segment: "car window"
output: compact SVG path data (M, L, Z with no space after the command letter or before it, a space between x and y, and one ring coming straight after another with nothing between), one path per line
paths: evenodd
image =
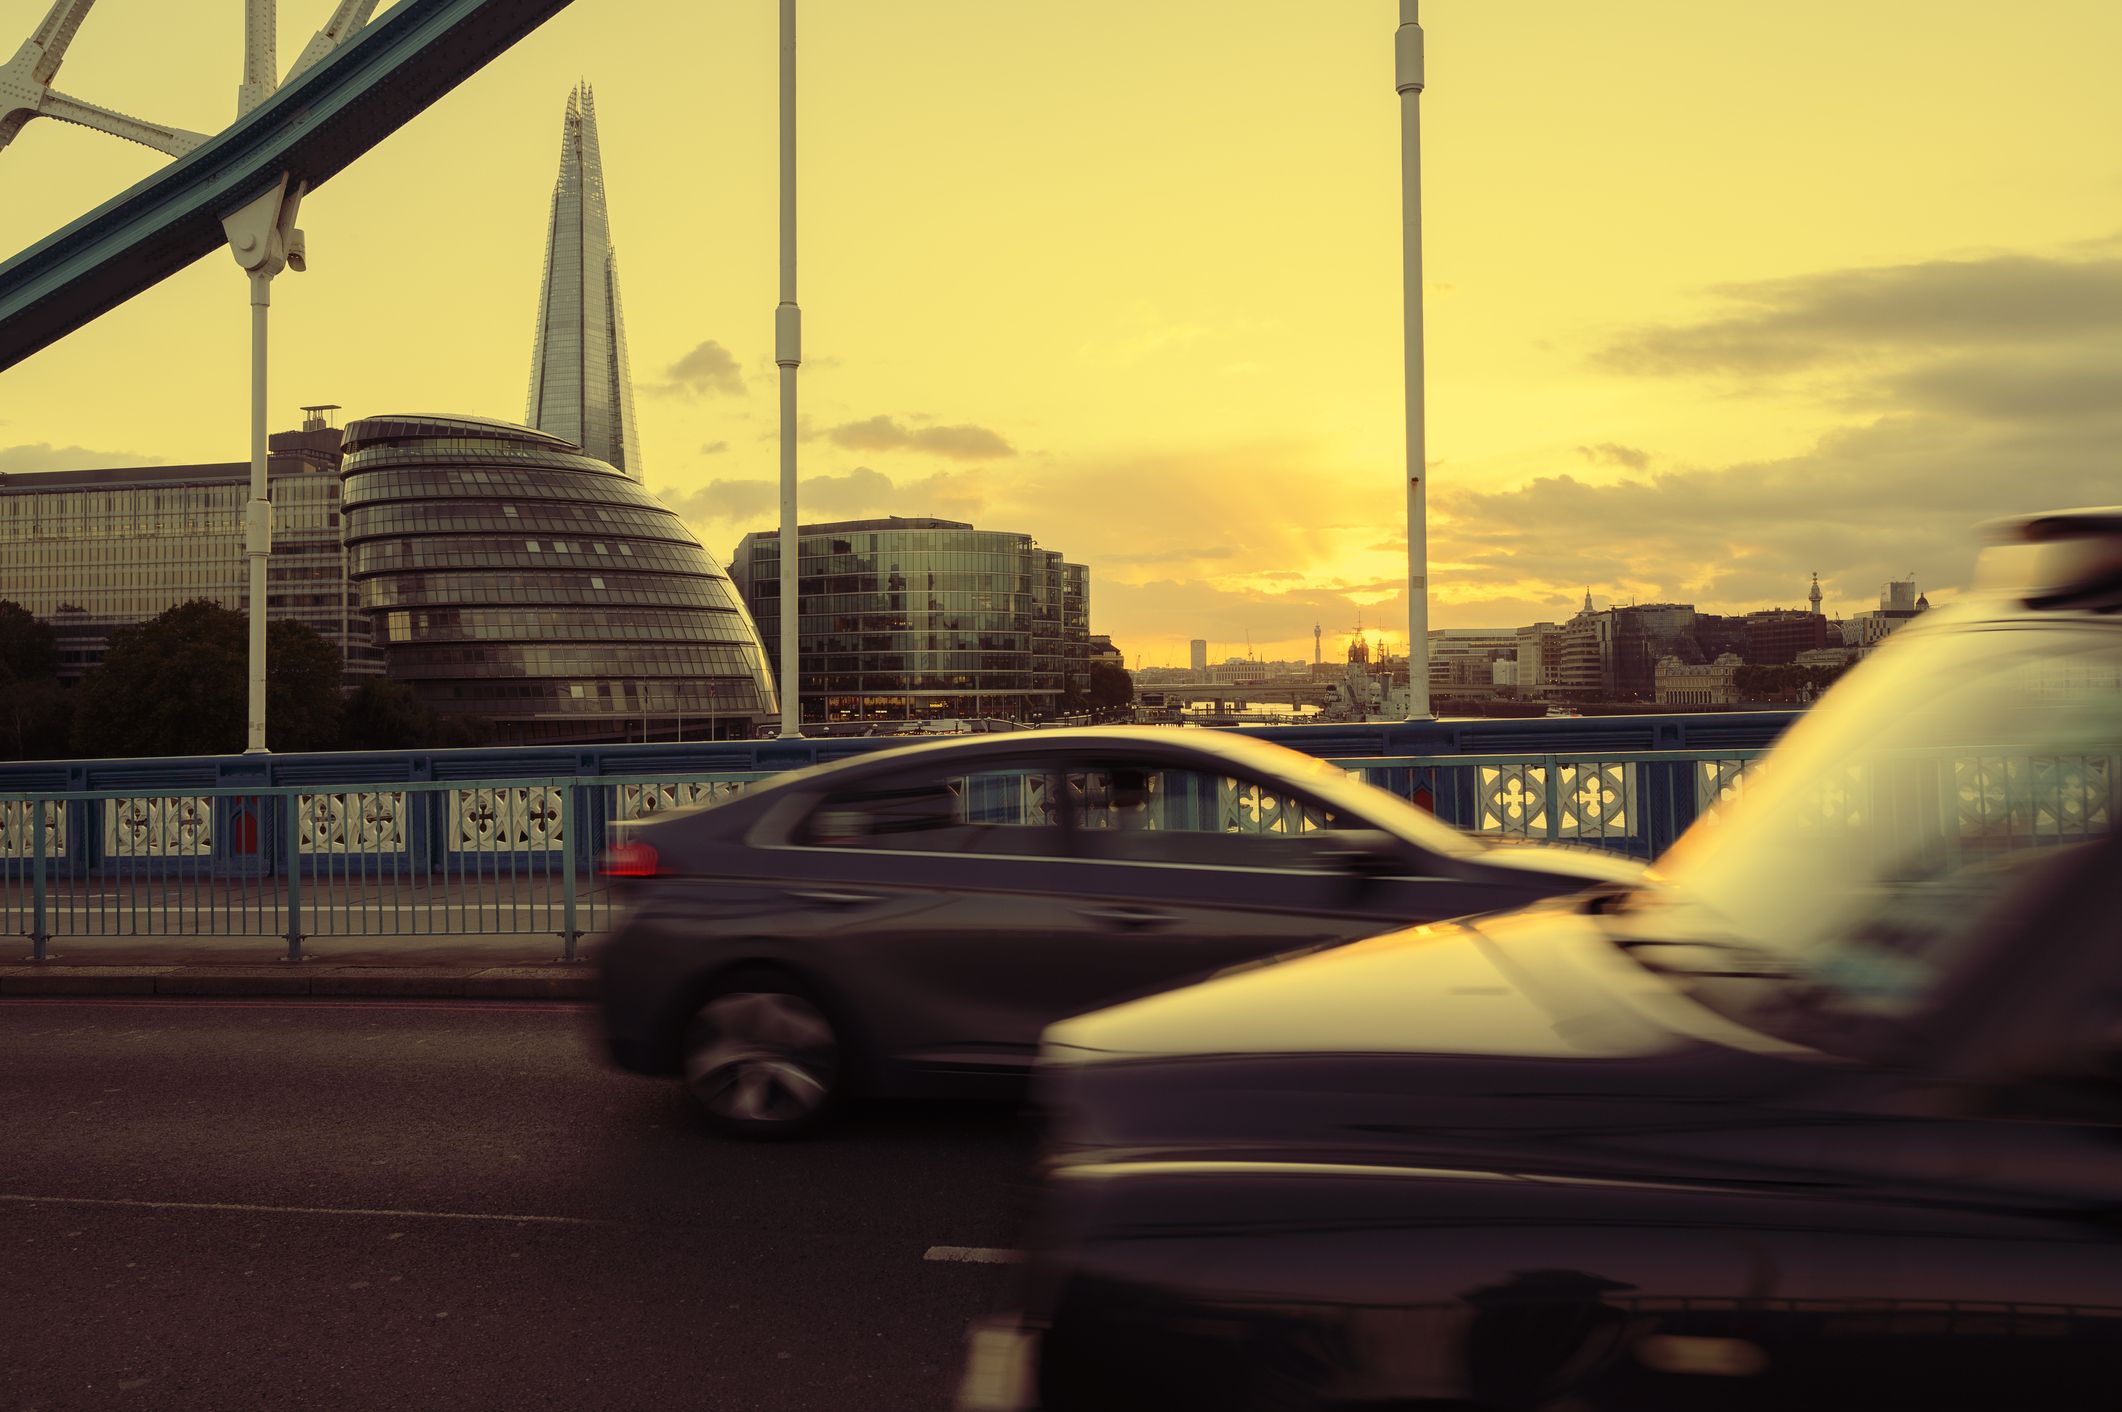
M1115 762L1097 767L1068 770L1062 775L1078 832L1076 844L1080 856L1117 861L1332 870L1339 857L1333 833L1354 825L1345 812L1262 779L1209 770Z
M1895 1015L1913 1012L1994 928L1997 916L2057 852L2083 848L2112 833L2122 750L2122 631L2057 624L1908 635L1839 687L1761 763L1738 800L1695 826L1656 866L1677 902L1660 929L1735 941L1788 967L1822 1003L1846 1014Z
M1066 850L1067 814L1056 792L1054 773L1042 765L936 775L898 776L847 787L830 795L807 817L795 841L810 846L892 850L928 853L981 853L1020 856L1061 856Z

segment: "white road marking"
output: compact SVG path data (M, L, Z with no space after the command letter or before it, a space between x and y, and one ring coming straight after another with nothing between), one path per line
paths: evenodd
M1010 1249L937 1245L928 1248L923 1257L925 1261L985 1264L1009 1264L1021 1262L1023 1255L1021 1251Z
M345 1208L74 1197L0 1193L0 1201L29 1205L236 1213L376 1217L392 1219L421 1219L595 1227L619 1227L627 1223L607 1220L561 1216L365 1208Z

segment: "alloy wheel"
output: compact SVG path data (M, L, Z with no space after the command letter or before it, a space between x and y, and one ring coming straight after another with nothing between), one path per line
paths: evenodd
M831 1024L810 999L793 993L746 990L720 993L703 1006L688 1037L684 1074L688 1087L710 1116L726 1126L747 1131L792 1130L815 1118L834 1096L839 1070L838 1044Z

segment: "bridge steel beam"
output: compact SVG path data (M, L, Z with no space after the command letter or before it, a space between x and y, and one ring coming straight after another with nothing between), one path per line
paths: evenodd
M219 135L0 266L0 370L12 366L227 243L222 219L276 185L284 174L314 190L560 10L570 0L403 0Z

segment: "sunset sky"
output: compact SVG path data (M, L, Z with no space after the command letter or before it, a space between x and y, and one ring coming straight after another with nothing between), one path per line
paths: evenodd
M2122 5L2100 0L1717 3L1682 0L1429 0L1424 136L1434 625L1479 628L1566 617L1578 601L1691 601L1707 611L1797 604L1817 570L1832 613L1873 607L1882 579L1913 572L1936 600L1966 579L1972 523L2015 511L2122 499ZM804 518L930 513L1023 532L1092 566L1092 624L1145 666L1184 662L1194 636L1222 655L1308 656L1315 621L1334 652L1356 622L1404 635L1398 149L1391 0L801 1ZM548 205L569 86L594 84L648 477L720 557L775 516L775 6L768 0L580 0L304 203L311 269L274 284L273 424L292 425L302 402L522 417ZM217 254L0 377L0 471L246 456L249 320L240 272ZM57 77L72 96L205 131L233 118L243 9L235 0L100 0ZM44 120L0 154L0 255L17 251L156 169L160 154ZM281 0L282 69L331 10L329 0ZM0 52L30 33L48 0L0 0Z

